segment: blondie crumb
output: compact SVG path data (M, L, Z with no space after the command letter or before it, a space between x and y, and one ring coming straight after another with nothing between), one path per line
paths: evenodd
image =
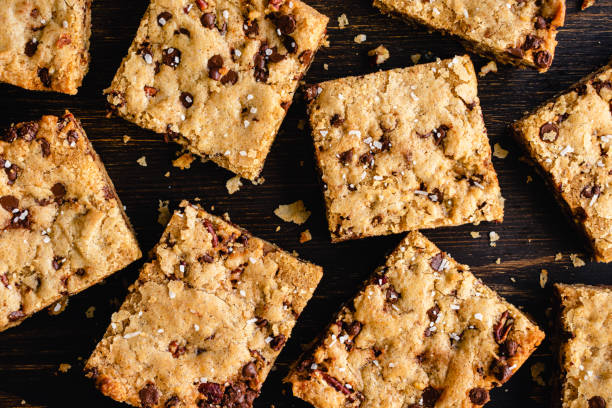
M293 203L285 205L279 205L277 209L274 210L275 215L282 219L283 221L287 222L291 222L295 223L299 225L303 224L311 216L311 212L306 209L302 200L299 200Z
M390 58L390 54L387 48L380 44L377 48L368 51L368 55L372 66L376 66L382 64Z

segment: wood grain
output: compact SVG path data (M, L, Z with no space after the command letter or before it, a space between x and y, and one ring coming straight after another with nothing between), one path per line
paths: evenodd
M182 199L200 197L205 207L218 215L228 211L234 221L258 235L325 267L325 276L264 387L256 407L308 407L289 394L281 382L289 365L299 354L302 346L330 321L332 312L353 295L360 284L400 240L401 236L373 238L330 245L313 159L310 135L298 128L298 121L305 118L305 105L298 99L290 109L264 168L265 185L247 185L230 197L224 183L233 175L211 163L195 163L190 170L181 171L170 166L178 147L164 143L160 137L117 118L107 118L102 90L107 87L131 41L148 1L144 0L96 0L93 12L92 65L77 97L27 91L0 84L1 127L47 114L61 114L66 107L79 117L114 182L138 234L143 253L157 242L163 227L156 223L158 200L170 200L174 207ZM581 252L583 248L540 179L519 158L520 152L505 130L509 123L609 60L612 48L612 0L598 0L596 5L581 13L578 1L570 0L565 27L560 31L556 59L546 75L501 65L498 74L490 74L479 81L480 97L491 141L511 150L506 160L493 159L506 201L505 223L425 230L427 236L461 262L470 265L477 276L532 316L549 333L550 290L539 287L539 271L546 267L551 281L612 284L611 266L589 262L585 267L574 269L567 254ZM81 373L83 363L106 328L111 314L118 308L142 261L71 299L67 310L55 318L43 312L0 335L0 407L122 407L99 394ZM366 52L382 43L391 51L391 58L382 68L411 66L410 54L431 52L434 57L446 58L465 51L455 40L381 16L368 0L314 0L309 3L330 17L330 47L320 50L306 80L312 82L371 72L365 58ZM538 407L545 404L551 390L532 381L529 366L544 361L549 376L552 358L547 340L507 385L493 392L490 407ZM272 214L278 204L289 203L302 198L313 214L303 227L282 222ZM302 245L298 241L299 233L307 227L312 232L313 240ZM337 16L346 12L351 25L339 30ZM502 237L494 248L489 245L488 233L494 230ZM352 39L358 34L367 34L367 42L357 45ZM60 362L73 365L68 373L57 373ZM94 305L96 317L87 320L85 310ZM135 161L144 154L149 167L140 167ZM481 231L482 238L472 239L469 231ZM474 57L477 69L487 61ZM557 252L565 254L561 261L553 260ZM122 142L123 134L132 137L128 144ZM529 175L534 182L525 183Z

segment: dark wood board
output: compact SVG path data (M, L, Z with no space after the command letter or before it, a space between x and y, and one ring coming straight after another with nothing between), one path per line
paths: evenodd
M233 175L211 163L195 163L190 170L181 171L170 166L178 147L164 143L161 137L115 117L108 119L102 90L107 87L129 46L147 4L146 0L95 0L93 12L92 64L77 97L27 91L0 84L1 127L47 114L61 114L67 107L80 119L115 184L137 232L143 252L148 252L160 237L163 227L157 223L158 200L170 200L174 208L180 200L200 197L207 210L214 205L216 215L228 211L233 221L255 234L324 267L325 275L264 386L256 407L305 407L310 406L291 396L281 382L290 364L332 317L332 313L355 293L358 287L403 236L372 238L332 245L327 230L309 133L298 129L298 121L305 118L305 105L298 97L290 109L266 163L263 185L255 186L248 183L236 194L229 196L224 183ZM569 0L565 27L560 30L555 60L550 72L543 74L500 65L500 71L479 80L479 93L491 141L511 150L506 160L494 159L506 204L504 224L484 224L424 231L431 240L462 263L471 265L475 274L506 298L534 316L542 328L551 333L547 310L551 305L550 282L544 290L539 285L539 271L546 267L552 281L612 284L612 266L590 262L583 268L574 268L567 254L582 252L582 245L538 176L518 158L522 155L507 133L506 125L609 60L612 53L612 0L597 0L597 4L582 13L576 0ZM55 317L42 312L0 335L0 407L122 407L96 391L80 370L127 292L127 286L134 281L143 259L99 285L71 298L67 310ZM330 17L329 32L330 47L320 50L305 80L312 82L372 72L364 54L381 43L391 50L391 59L380 68L409 67L411 54L431 52L433 56L444 58L466 52L456 40L382 16L368 1L312 0L310 4ZM489 407L539 407L545 405L552 389L537 385L531 378L529 366L539 361L547 364L544 378L548 378L554 360L547 340L521 370L503 387L493 392ZM304 226L285 223L272 214L277 205L289 203L302 198L313 214ZM313 240L302 245L298 241L299 233L307 227L312 232ZM350 25L341 31L338 27L337 17L346 12ZM488 233L495 230L501 237L496 247L489 246ZM358 34L367 34L367 41L357 45L352 39ZM60 362L73 365L68 373L58 373ZM95 318L87 319L84 311L94 305ZM141 167L135 161L145 154L149 166ZM479 57L473 57L477 69L487 61ZM482 238L472 239L469 231L481 231ZM557 252L565 254L562 261L553 260ZM131 141L124 145L122 135L130 135ZM530 174L534 182L525 183Z

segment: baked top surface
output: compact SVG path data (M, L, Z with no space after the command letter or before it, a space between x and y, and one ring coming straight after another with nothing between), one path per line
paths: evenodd
M503 203L496 174L491 163L491 152L480 108L473 66L468 56L458 56L453 59L402 69L378 72L361 77L349 77L322 83L310 89L319 94L308 106L317 162L322 176L329 228L334 241L373 235L380 235L416 229L503 219Z
M510 378L545 336L527 317L474 277L467 266L459 264L419 233L411 232L387 259L357 296L344 307L324 334L291 370L286 380L293 384L293 394L320 408L352 406L369 407L468 407L481 405L489 400L488 390Z
M504 62L533 66L543 71L547 70L553 59L556 42L557 27L563 26L565 17L565 0L549 0L539 1L533 0L508 2L499 0L474 1L470 0L437 0L429 1L407 0L374 0L374 5L386 13L397 15L458 36L471 42L478 52L492 53Z
M154 259L143 267L139 278L119 311L112 316L111 325L85 366L101 391L112 398L137 406L162 407L175 396L185 408L207 403L230 407L244 399L251 405L281 349L289 338L294 325L322 276L321 268L299 260L269 243L257 238L217 217L208 214L185 201L171 219L160 241L152 252Z
M27 122L15 125L2 134L0 142L0 275L0 331L20 323L24 318L56 301L61 297L81 291L131 263L141 255L136 239L112 184L102 164L76 119L68 112L63 117L45 116L39 121Z
M323 39L328 18L298 0L270 2L266 0L201 2L202 7L179 0L153 0L141 22L138 32L111 85L105 92L118 114L142 127L165 134L190 150L246 178L253 179L258 176L279 127L290 105L298 82L305 73Z
M610 360L612 352L612 312L609 305L612 304L612 290L608 287L557 284L556 288L561 304L560 327L565 339L560 349L559 357L562 363L561 394L563 408L594 407L603 407L612 405L612 377L610 373Z
M0 81L34 90L52 90L75 95L88 69L89 59L89 40L91 28L91 0L76 0L69 2L62 0L4 0L0 12L0 26L4 27L0 32Z
M612 65L609 64L570 90L544 105L528 116L513 124L513 128L516 136L525 147L531 157L547 176L563 204L568 207L575 221L584 231L593 247L596 259L603 262L612 261L612 192L608 191L609 184L612 179L612 161L608 153L612 139Z

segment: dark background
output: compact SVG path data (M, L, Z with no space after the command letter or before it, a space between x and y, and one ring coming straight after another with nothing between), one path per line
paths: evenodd
M163 142L162 137L115 117L108 119L102 90L107 87L127 50L148 2L144 0L97 0L93 6L92 60L89 72L77 96L32 92L0 84L0 127L7 127L13 122L36 119L44 114L62 114L67 107L80 119L115 184L135 228L143 253L147 253L160 237L163 227L157 223L158 200L170 200L173 209L181 199L201 198L204 206L218 215L228 211L232 220L255 234L324 267L324 277L263 388L256 407L308 407L290 394L280 382L303 347L330 321L335 310L355 293L358 287L403 236L378 237L332 245L327 230L309 134L297 127L299 119L305 119L305 104L297 97L283 124L262 173L265 183L256 187L247 182L237 194L229 196L224 183L234 175L212 163L195 163L185 172L170 166L178 147ZM611 266L590 262L587 255L580 255L588 264L583 268L573 268L568 253L582 253L581 241L572 230L542 182L520 158L521 154L507 132L507 125L586 74L606 63L612 54L612 0L597 0L596 5L582 12L576 0L569 0L566 23L557 36L559 43L552 68L545 74L499 65L499 71L479 80L479 94L492 145L498 142L511 153L505 160L493 158L506 202L504 223L474 225L425 231L425 235L460 262L471 265L475 274L515 305L532 314L548 335L550 330L551 281L612 284ZM130 283L134 281L142 260L99 285L71 298L67 310L55 318L43 312L0 334L0 407L118 407L123 406L99 394L81 372L84 362L105 330L111 314L118 309ZM456 40L382 16L368 1L310 0L310 4L331 18L328 30L331 47L320 49L305 80L311 82L373 72L366 59L367 51L383 43L390 51L392 58L379 68L385 69L412 65L410 54L431 52L434 57L446 58L465 52ZM549 379L553 361L548 340L504 387L493 392L488 407L538 407L546 404L551 388L538 386L531 378L530 366L538 361L546 364L545 379ZM280 204L290 203L301 198L313 213L305 225L288 224L275 217L273 210ZM551 279L544 290L539 285L540 269L547 268ZM299 233L308 227L314 239L302 245L298 242ZM346 12L350 25L341 31L338 27L337 17ZM495 230L501 237L496 247L489 246L488 233ZM357 45L352 39L358 34L367 34L367 41ZM60 362L73 365L68 373L58 373ZM149 167L140 167L135 161L145 154ZM87 319L84 312L95 305L95 318ZM473 57L477 71L486 61L480 57ZM472 239L469 231L481 231L481 238ZM563 261L553 261L556 252L564 253ZM126 145L121 139L126 133L132 138ZM534 182L525 183L530 174Z

